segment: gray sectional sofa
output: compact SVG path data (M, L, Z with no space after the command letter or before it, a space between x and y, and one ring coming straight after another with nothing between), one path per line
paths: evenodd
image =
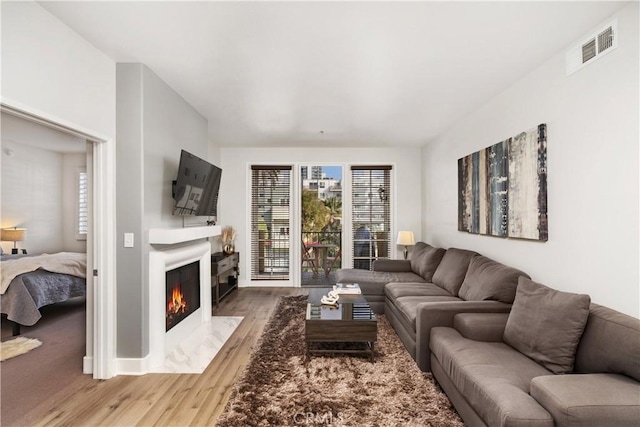
M499 263L475 252L453 248L446 250L420 242L415 246L411 260L377 260L372 271L345 269L337 271L337 281L345 283L357 282L374 310L385 315L420 368L431 372L447 394L467 425L476 426L613 426L640 425L640 320L592 303L588 296L557 291L532 281L526 273Z
M492 312L505 313L510 311L520 276L529 277L525 272L504 265L471 251L454 248L447 249L436 248L419 241L415 246L410 260L376 260L373 265L374 271L343 269L336 271L336 281L344 283L358 283L365 297L375 312L384 313L411 355L423 371L430 371L430 329L436 326L452 326L455 314L466 312Z
M454 317L454 328L436 327L431 332L431 365L433 374L468 426L640 426L640 321L606 307L590 304L587 296L559 292L530 281L521 280L513 310L510 314L459 314ZM537 316L544 316L542 321L532 320ZM520 302L529 298L529 304Z

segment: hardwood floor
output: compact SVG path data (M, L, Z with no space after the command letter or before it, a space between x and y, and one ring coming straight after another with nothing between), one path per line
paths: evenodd
M149 425L164 426L213 425L228 401L234 382L247 363L254 346L272 312L278 297L285 295L307 294L309 289L293 288L240 288L222 301L219 308L214 310L214 315L231 316L244 316L244 319L216 357L201 375L187 374L149 374L142 376L119 376L106 381L92 380L75 388L71 386L55 399L42 403L27 414L21 425L48 426L66 425L81 426L97 425L102 426L120 426Z

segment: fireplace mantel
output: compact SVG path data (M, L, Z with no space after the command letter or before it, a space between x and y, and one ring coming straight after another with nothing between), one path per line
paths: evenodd
M173 228L149 229L149 244L175 244L221 235L221 226L197 226L195 227Z

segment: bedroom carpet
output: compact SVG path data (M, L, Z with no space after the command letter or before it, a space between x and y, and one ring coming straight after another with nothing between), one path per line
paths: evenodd
M307 296L288 296L280 299L243 374L234 386L231 398L217 423L219 427L247 425L317 425L356 426L366 425L441 426L462 426L463 424L446 396L435 383L430 373L422 373L401 343L383 314L378 316L378 339L375 350L375 362L371 363L368 357L357 357L346 355L305 359L304 325Z
M39 339L43 344L39 347L23 355L1 362L0 367L1 398L0 425L5 426L13 426L28 425L21 421L35 406L67 391L70 385L74 384L73 390L77 390L77 384L92 381L91 376L82 374L82 360L85 353L85 298L79 298L42 309L43 317L33 327L22 327L22 337ZM1 327L1 337L4 342L11 339L11 326L4 318Z

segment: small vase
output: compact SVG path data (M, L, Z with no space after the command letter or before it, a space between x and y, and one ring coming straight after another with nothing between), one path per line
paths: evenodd
M227 254L233 254L234 252L234 248L233 244L225 244L223 247L223 251Z

